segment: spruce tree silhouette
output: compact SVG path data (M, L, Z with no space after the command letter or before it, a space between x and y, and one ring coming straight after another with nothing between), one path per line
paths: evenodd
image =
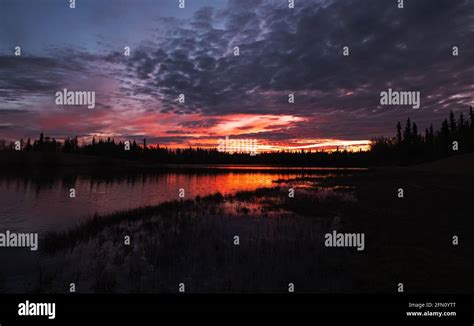
M454 113L450 111L448 119L444 119L439 130L435 131L432 124L425 130L424 135L419 133L417 124L408 118L403 129L401 123L397 121L395 137L380 137L372 140L370 150L366 152L359 151L351 152L344 149L333 152L300 150L292 152L288 151L266 152L251 157L248 153L239 153L231 154L218 152L217 149L191 148L172 149L158 145L149 145L145 138L140 146L135 139L129 140L130 150L125 150L125 141L116 142L109 137L105 140L101 138L92 137L90 144L79 145L78 137L68 138L61 142L47 137L41 132L38 140L34 140L32 145L29 137L25 145L21 140L21 151L26 152L60 152L70 154L90 155L155 163L239 164L259 164L305 166L354 166L412 164L434 160L452 155L474 152L474 113L471 105L469 111L469 119L465 119L463 112L457 120ZM0 152L15 152L15 143L0 140ZM459 145L459 151L453 151L453 141L457 141Z

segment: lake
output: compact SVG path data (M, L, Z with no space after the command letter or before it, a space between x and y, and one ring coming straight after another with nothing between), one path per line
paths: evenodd
M62 173L34 175L0 175L0 230L35 232L55 230L63 230L78 224L96 214L103 214L145 206L156 205L167 201L179 199L179 188L185 189L185 200L216 193L229 194L245 190L253 190L261 187L290 186L303 186L304 182L294 181L307 176L314 176L323 178L342 171L362 169L300 168L262 167L248 166L208 166L199 168L180 167L152 173L92 174L78 174L70 171ZM75 188L76 198L70 198L70 188ZM289 184L285 182L291 180Z

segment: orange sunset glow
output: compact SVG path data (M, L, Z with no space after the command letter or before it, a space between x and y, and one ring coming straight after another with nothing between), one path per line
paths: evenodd
M257 152L288 151L323 151L346 150L350 151L369 150L370 140L347 140L334 138L294 137L286 139L270 139L265 136L269 133L298 133L298 123L308 123L310 118L288 115L235 114L223 116L215 115L203 116L199 114L179 115L173 113L145 112L132 117L128 110L117 110L115 111L97 111L86 114L82 112L80 121L77 120L77 114L62 111L41 115L37 120L39 126L44 130L66 128L73 132L80 133L80 129L85 129L89 126L101 126L101 132L92 132L79 138L86 142L92 141L92 137L105 139L109 137L118 140L124 140L129 139L131 135L139 141L146 137L149 146L162 146L174 149L191 147L216 148L219 139L257 139ZM313 123L322 125L326 122L322 119L313 119ZM60 135L51 135L60 140Z

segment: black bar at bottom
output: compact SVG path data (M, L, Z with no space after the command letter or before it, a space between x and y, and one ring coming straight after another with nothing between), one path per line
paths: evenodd
M245 312L261 312L268 313L287 312L296 313L308 312L337 319L368 318L366 319L379 318L411 322L444 322L451 325L460 320L470 321L469 326L474 324L474 295L432 294L396 294L390 295L360 294L220 294L82 294L39 295L30 294L2 294L0 298L0 326L6 326L20 323L37 324L63 324L71 321L92 322L99 318L105 317L109 320L124 320L128 318L135 320L146 319L151 315L168 312L175 313L218 312L238 313ZM52 321L45 316L18 316L19 304L27 302L32 303L56 303L55 317ZM407 316L407 312L455 312L456 316Z

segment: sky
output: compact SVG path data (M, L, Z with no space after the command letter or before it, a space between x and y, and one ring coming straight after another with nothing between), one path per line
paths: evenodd
M40 132L57 139L77 136L88 141L93 137L113 137L117 140L147 138L148 143L173 147L216 146L219 139L256 139L263 149L328 148L336 146L362 146L375 137L394 136L396 121L415 120L420 131L432 123L436 128L449 112L466 112L474 99L474 0L405 0L401 10L396 0L295 0L295 8L288 8L288 0L185 0L185 8L179 8L179 0L76 0L76 8L70 9L68 0L0 0L0 139L37 138ZM93 110L83 106L59 106L55 104L55 93L63 90L95 92L96 105ZM389 89L420 92L420 109L408 105L386 106L380 104L380 93ZM453 45L459 48L459 56L452 56ZM21 46L21 56L14 56L16 46ZM177 101L180 94L185 94L185 104ZM125 46L130 47L130 56L123 55ZM344 46L349 47L349 56L342 55ZM288 94L294 94L294 103L288 103ZM233 55L236 45L241 53Z

